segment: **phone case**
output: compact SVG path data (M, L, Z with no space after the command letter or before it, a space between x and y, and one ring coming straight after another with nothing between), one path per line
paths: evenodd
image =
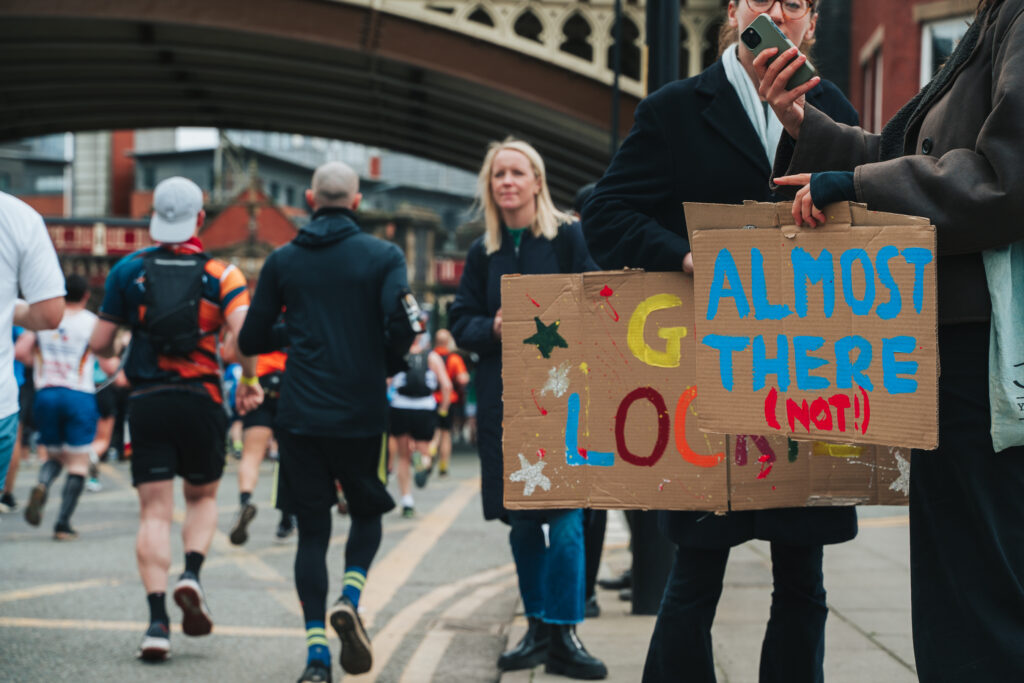
M749 50L756 56L766 49L773 47L778 48L780 54L794 46L768 14L760 14L743 32L740 39ZM788 91L806 82L816 75L817 71L808 58L786 85ZM755 45L751 45L749 34L752 30L761 40Z

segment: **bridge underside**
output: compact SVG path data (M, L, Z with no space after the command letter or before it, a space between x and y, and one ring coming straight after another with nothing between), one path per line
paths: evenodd
M271 4L233 0L179 0L173 3L139 3L129 0L82 3L69 0L11 0L0 11L0 140L64 131L194 125L284 131L348 140L414 154L471 170L478 169L487 142L513 133L534 143L547 161L552 192L565 202L581 184L599 177L607 164L610 99L607 86L521 54L451 32L355 6L315 0L279 0ZM624 132L630 124L636 99L624 95L621 112Z

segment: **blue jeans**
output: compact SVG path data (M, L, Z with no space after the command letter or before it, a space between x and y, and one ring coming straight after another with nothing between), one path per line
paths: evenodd
M0 420L0 492L4 488L9 465L11 460L16 438L19 418L19 413L16 412Z
M643 675L643 683L666 683L680 680L680 672L687 672L686 680L690 683L712 683L716 680L712 647L711 628L722 587L729 549L680 548L666 587L648 652ZM762 647L759 677L760 683L821 683L823 676L824 636L827 607L822 571L822 546L790 546L772 542L771 547L773 588L770 615Z
M577 509L544 515L534 511L510 511L510 543L516 565L520 592L526 616L540 618L546 623L561 624L576 624L582 622L584 616L585 560L583 537L583 510ZM545 522L549 523L549 547L545 546L544 534L541 525Z

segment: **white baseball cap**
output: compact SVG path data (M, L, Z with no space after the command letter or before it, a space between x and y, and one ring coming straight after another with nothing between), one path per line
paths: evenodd
M150 236L154 241L164 243L182 243L192 237L196 228L198 215L203 208L203 198L201 189L192 181L179 175L162 181L154 188L153 211L150 222Z

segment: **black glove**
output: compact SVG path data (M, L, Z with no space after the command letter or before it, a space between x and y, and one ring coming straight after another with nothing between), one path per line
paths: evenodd
M835 171L815 173L811 174L810 187L811 196L814 206L820 209L829 204L842 201L856 201L856 196L853 172L842 172Z

